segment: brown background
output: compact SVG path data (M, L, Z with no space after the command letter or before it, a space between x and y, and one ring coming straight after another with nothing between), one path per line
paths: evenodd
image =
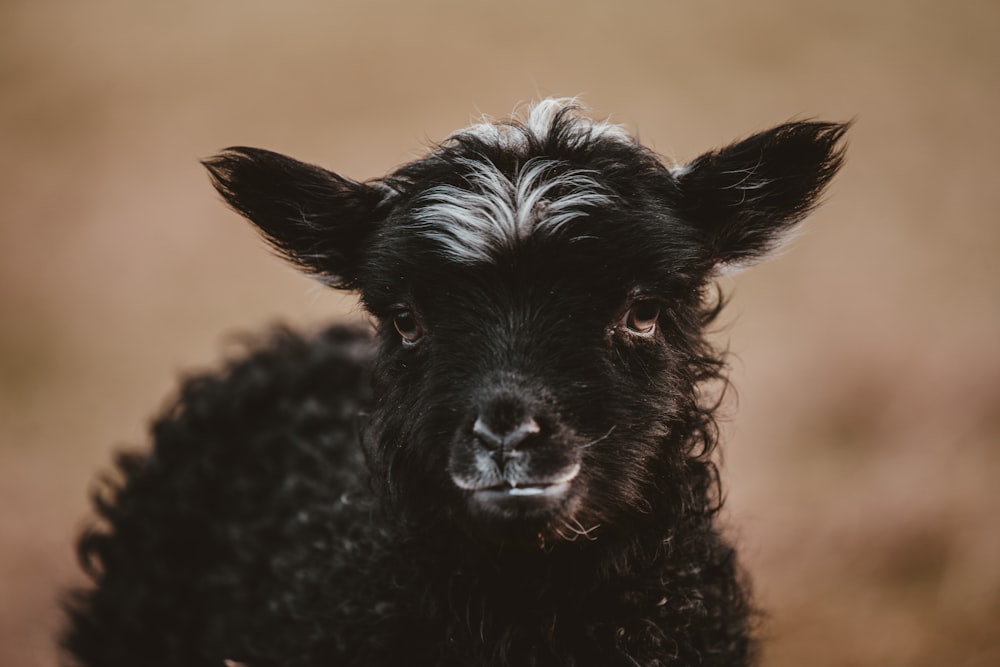
M86 489L115 446L142 444L145 420L169 392L179 371L209 364L224 351L226 336L280 319L303 325L361 316L350 297L324 293L268 255L248 228L219 204L196 160L232 143L266 146L364 178L380 175L481 113L504 116L518 103L545 95L574 95L637 131L655 150L680 159L790 118L856 119L846 167L806 232L784 256L725 283L735 293L721 340L730 344L740 401L726 425L727 514L768 617L764 665L1000 666L1000 286L997 190L1000 185L1000 2L756 0L752 2L459 2L5 0L0 10L0 666L52 665L59 590L78 579L71 542L87 514Z

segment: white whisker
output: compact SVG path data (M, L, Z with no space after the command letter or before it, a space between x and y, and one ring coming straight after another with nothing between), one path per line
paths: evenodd
M592 441L581 446L581 449L587 449L608 438L611 434L617 427L617 425L613 425L605 434L598 438Z

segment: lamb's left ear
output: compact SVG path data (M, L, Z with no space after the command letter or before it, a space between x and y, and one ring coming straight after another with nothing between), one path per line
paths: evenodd
M702 155L689 164L674 170L680 192L680 214L702 233L710 262L720 271L732 271L760 260L777 249L795 227L816 205L823 190L842 165L844 150L841 140L849 124L817 122L791 122L715 151Z
M356 271L365 242L375 230L387 200L387 191L378 185L356 182L329 171L267 150L234 146L203 162L211 175L213 184L231 207L255 224L269 243L283 256L305 271L338 288L356 288Z

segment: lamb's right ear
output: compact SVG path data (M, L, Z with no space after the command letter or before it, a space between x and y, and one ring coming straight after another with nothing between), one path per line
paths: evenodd
M356 182L329 171L267 150L244 147L231 147L202 163L210 173L214 186L232 208L255 224L269 243L283 256L302 269L334 287L354 289L360 255L365 242L382 216L380 210L387 198L385 190L377 185Z

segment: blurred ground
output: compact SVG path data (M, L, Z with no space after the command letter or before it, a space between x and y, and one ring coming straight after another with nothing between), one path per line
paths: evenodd
M764 666L844 665L984 667L1000 665L1000 491L1000 227L996 213L1000 104L1000 4L993 2L698 2L536 3L303 1L138 3L121 0L5 0L0 6L0 471L0 665L53 665L58 591L79 580L70 545L85 516L87 485L117 445L142 443L144 422L169 391L179 370L211 364L227 335L279 319L306 325L360 315L350 297L321 293L267 254L243 223L219 204L196 160L232 143L266 146L364 178L377 176L481 113L504 116L519 102L545 95L580 95L598 112L635 128L658 152L682 158L793 117L855 118L847 166L806 233L784 257L726 282L734 294L727 330L740 402L726 429L728 512L767 617Z

